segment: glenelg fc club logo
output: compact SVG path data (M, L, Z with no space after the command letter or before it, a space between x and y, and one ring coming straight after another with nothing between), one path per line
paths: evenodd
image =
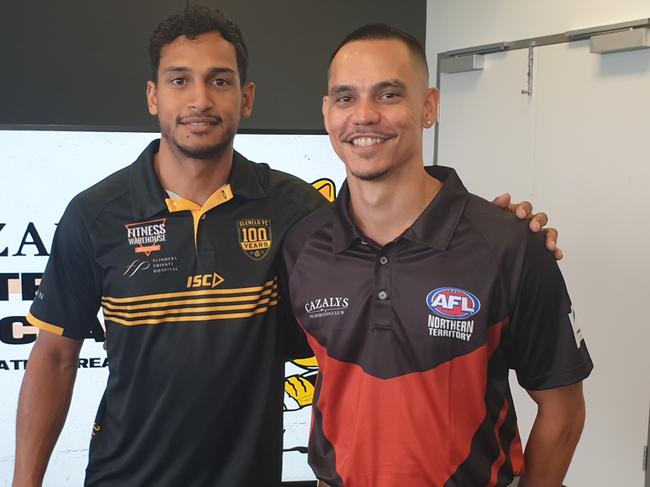
M245 255L254 260L261 260L267 255L272 246L271 221L268 219L261 219L253 218L237 221L237 227L240 246Z
M429 293L426 298L426 303L433 313L441 317L458 320L468 318L476 314L480 309L480 301L476 296L466 290L450 287L442 287L434 290Z

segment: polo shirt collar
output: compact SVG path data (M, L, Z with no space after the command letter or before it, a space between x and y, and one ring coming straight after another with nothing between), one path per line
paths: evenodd
M468 193L454 169L442 166L429 166L425 168L426 172L443 183L442 188L412 225L404 233L403 237L412 241L421 243L435 249L446 250L454 234L461 217L464 212L468 199Z
M450 168L441 166L424 167L428 174L441 181L443 185L438 193L412 225L400 237L440 250L445 250L449 244L466 206L468 198L468 193L454 170ZM334 252L339 253L350 247L356 239L365 240L364 236L353 222L348 211L349 197L349 189L346 181L343 185L334 205L334 214L332 248Z
M345 180L334 202L334 217L332 233L332 249L335 253L339 253L350 247L356 239L363 240L361 231L357 227L351 220L348 209L349 199L349 189L347 180Z
M266 194L261 184L251 162L235 150L234 154L232 170L229 182L234 195L252 199L265 198Z
M132 207L134 218L137 219L147 218L159 213L167 210L166 201L167 195L156 176L153 163L155 154L158 152L160 141L157 139L151 142L132 165L130 173L130 184Z
M159 151L160 139L151 142L131 166L130 180L133 214L135 219L147 218L167 210L166 199L168 195L160 183L155 173L153 162L155 154ZM266 195L250 162L244 156L234 151L232 171L229 182L234 195L252 199L265 197Z

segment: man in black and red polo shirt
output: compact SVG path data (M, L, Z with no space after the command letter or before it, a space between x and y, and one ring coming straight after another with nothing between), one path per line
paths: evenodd
M320 209L290 229L283 248L288 277L287 294L319 363L308 459L318 478L333 487L455 487L508 486L519 475L528 486L561 486L585 419L581 382L592 370L591 360L573 319L571 304L561 273L539 236L530 233L522 222L467 191L452 168L422 166L422 129L432 126L437 112L438 92L428 87L426 60L421 45L409 35L385 25L369 25L349 34L332 58L323 114L333 147L346 165L347 180L334 206ZM515 369L519 381L540 408L523 456L508 380L509 369Z

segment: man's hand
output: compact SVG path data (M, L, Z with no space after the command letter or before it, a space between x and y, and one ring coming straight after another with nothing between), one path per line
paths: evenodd
M546 238L546 246L548 250L554 253L556 260L561 260L563 257L563 251L557 246L558 232L556 228L544 228L548 221L548 217L544 212L537 213L533 213L533 208L531 203L527 201L516 203L511 203L511 194L505 193L493 199L492 203L499 207L511 212L516 215L519 219L526 219L530 220L529 227L531 231L535 232L544 231Z

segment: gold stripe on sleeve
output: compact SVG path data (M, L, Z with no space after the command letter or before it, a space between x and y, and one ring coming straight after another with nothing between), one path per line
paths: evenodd
M27 321L32 325L40 329L43 329L49 332L57 335L62 336L64 329L60 327L41 320L32 315L30 311L26 317Z

